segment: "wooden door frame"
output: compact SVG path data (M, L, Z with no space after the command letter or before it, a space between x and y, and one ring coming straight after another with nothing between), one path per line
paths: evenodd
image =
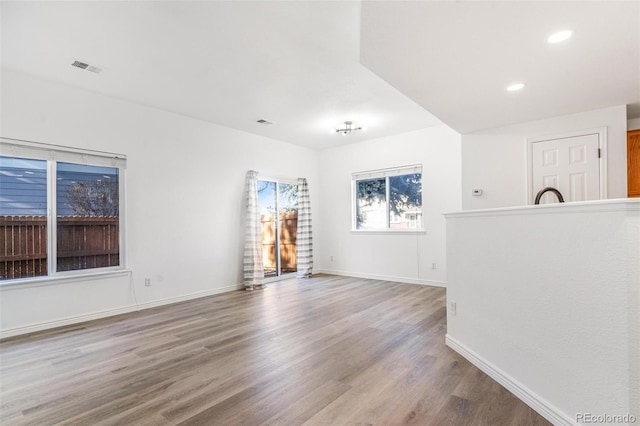
M630 180L632 167L631 160L631 154L630 150L631 144L630 145L631 140L631 136L636 134L640 135L640 128L638 129L632 129L627 131L626 135L627 135L626 139L627 143L626 142L627 154L627 198L636 198L640 197L640 195L635 195L637 194L632 195L630 191L631 179Z
M598 147L600 150L600 156L598 164L599 168L599 199L607 199L607 127L596 128L535 137L526 139L526 161L527 167L526 190L526 200L525 204L529 205L533 205L535 196L533 185L533 143L544 142L559 139L563 139L591 135L595 134L598 135Z

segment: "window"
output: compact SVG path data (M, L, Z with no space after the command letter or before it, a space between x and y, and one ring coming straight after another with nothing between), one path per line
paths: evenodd
M296 241L297 233L298 207L298 187L297 183L272 180L258 180L258 199L261 217L263 254L263 259L265 278L273 278L297 271L297 245Z
M353 226L354 230L419 230L423 229L422 216L422 167L418 165L356 173L352 174L354 215Z
M123 173L125 165L124 155L90 152L0 138L0 191L0 281L71 274L100 268L107 270L123 268L122 234L124 221L121 212L123 205Z

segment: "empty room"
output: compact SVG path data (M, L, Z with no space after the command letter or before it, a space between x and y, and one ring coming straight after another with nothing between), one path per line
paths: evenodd
M552 425L640 424L640 1L4 1L0 2L0 425Z

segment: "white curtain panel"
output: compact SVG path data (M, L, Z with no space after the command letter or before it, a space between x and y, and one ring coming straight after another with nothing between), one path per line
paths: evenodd
M312 275L313 263L312 224L310 201L308 186L306 178L298 178L298 212L297 235L297 277L309 277Z
M246 216L244 253L243 260L244 282L246 290L252 290L257 286L263 286L264 274L261 228L257 186L258 186L258 172L252 170L247 172L246 179L246 205L247 209Z

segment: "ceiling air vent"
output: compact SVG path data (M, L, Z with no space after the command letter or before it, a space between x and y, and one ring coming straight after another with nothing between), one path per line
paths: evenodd
M265 125L272 125L273 123L273 122L263 119L259 119L261 120L257 120L257 123Z
M98 67L82 62L78 61L74 61L71 65L75 67L89 71L98 74L102 71L102 69Z
M87 69L87 68L89 65L85 63L78 61L73 61L75 62L71 64L72 66L83 69Z

